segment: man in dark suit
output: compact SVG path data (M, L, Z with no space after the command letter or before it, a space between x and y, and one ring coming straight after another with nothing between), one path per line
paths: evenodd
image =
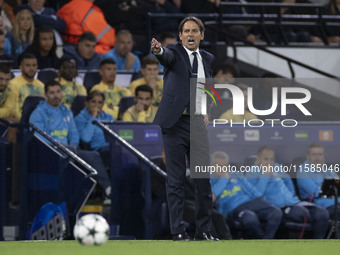
M162 129L168 179L166 184L169 209L171 232L175 241L179 240L192 240L187 234L183 223L184 199L184 187L186 175L186 155L191 164L209 165L210 160L207 133L205 125L206 120L201 109L199 101L195 99L190 103L190 78L212 78L212 66L214 57L207 52L199 49L200 42L204 37L204 26L202 22L195 17L187 17L179 24L179 36L181 43L163 48L159 42L153 38L151 42L151 49L165 69L163 96L153 123L160 125ZM210 234L212 203L212 199L209 175L193 179L195 187L195 215L196 231L195 240L218 240ZM196 138L190 140L190 136Z

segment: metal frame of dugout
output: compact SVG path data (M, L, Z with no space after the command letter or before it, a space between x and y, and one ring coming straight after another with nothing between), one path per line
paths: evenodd
M152 197L151 188L151 181L150 177L151 171L155 171L163 177L166 178L167 174L156 165L140 151L133 146L127 141L122 138L110 128L110 125L134 125L143 126L143 125L157 129L160 131L158 126L150 124L140 123L123 123L118 121L112 122L108 122L94 121L93 123L100 127L104 132L106 139L110 144L111 157L110 162L111 183L112 187L111 196L111 218L110 223L114 225L121 225L123 213L121 207L122 202L120 197L121 193L122 180L123 176L127 174L124 170L122 156L125 150L132 154L138 161L142 176L142 184L141 191L145 200L144 203L143 215L145 227L144 232L144 239L152 239L153 237Z

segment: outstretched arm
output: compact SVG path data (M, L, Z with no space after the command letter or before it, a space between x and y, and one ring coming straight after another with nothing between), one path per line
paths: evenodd
M160 43L154 38L152 38L151 43L151 51L155 54L160 54L161 52L161 43Z
M154 37L151 42L151 50L154 55L155 53L155 55L162 65L168 68L170 68L175 62L175 57L173 51L163 47L161 45Z

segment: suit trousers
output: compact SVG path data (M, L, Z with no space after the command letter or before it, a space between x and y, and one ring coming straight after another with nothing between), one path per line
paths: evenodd
M166 167L168 176L166 186L169 211L171 234L178 234L185 231L185 227L183 223L183 217L185 197L184 188L186 179L187 159L190 161L190 146L196 143L195 147L200 148L197 152L191 151L191 157L200 158L200 161L209 164L210 160L207 133L203 120L203 116L196 117L191 119L199 131L195 133L200 136L200 139L190 139L190 115L182 115L175 125L170 128L162 128L164 149L166 158ZM205 178L197 178L193 180L195 191L195 211L196 233L209 232L211 227L212 203L212 196L209 175L206 175Z

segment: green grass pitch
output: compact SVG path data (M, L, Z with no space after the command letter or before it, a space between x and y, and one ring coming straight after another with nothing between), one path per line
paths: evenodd
M153 241L109 241L101 246L83 246L75 241L24 241L0 242L0 254L3 255L103 255L107 254L114 255L133 255L137 254L154 255L182 255L211 255L215 254L232 255L315 255L340 255L340 240L232 240L234 241L204 242L193 242Z

